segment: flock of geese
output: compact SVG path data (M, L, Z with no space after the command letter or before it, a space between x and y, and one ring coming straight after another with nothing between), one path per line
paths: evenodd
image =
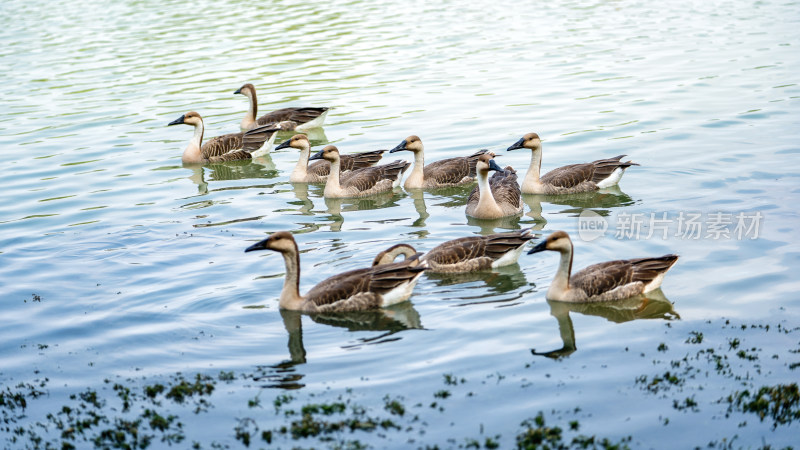
M325 183L324 198L358 198L389 191L400 185L404 174L412 166L404 185L405 189L429 189L478 183L469 195L465 210L467 215L479 219L496 219L520 214L523 210L522 194L567 194L592 191L616 185L628 167L639 164L621 160L626 155L556 168L541 177L542 143L537 133L528 133L506 150L527 149L531 151L530 165L521 186L512 167L501 168L494 160L495 154L487 149L466 156L439 160L426 165L422 140L417 136L409 136L388 152L413 152L413 164L403 159L376 166L386 149L354 154L341 154L335 145L328 145L312 155L310 141L305 134L297 134L279 145L275 149L293 148L300 151L299 160L290 177L292 183ZM344 272L325 279L303 295L299 291L300 267L299 249L291 232L278 231L244 251L271 250L280 253L285 260L286 274L279 300L280 308L311 313L366 310L384 307L408 300L422 272L463 273L490 269L516 263L528 241L534 239L530 228L518 231L460 238L444 242L423 255L408 244L398 244L378 254L370 267ZM591 265L572 275L573 245L567 232L555 231L527 252L558 251L560 260L555 276L546 294L547 300L583 303L625 299L659 289L665 274L678 259L678 255L612 261ZM194 134L183 154L182 161L189 164L249 159L266 145L272 145L278 131L298 131L321 126L329 110L324 107L282 108L257 118L256 88L249 82L234 92L249 98L249 108L240 125L241 132L222 135L203 143L203 118L195 111L186 113L167 125L187 124L194 127Z

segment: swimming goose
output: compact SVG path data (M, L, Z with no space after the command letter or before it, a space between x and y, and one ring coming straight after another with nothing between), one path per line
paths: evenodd
M323 160L319 160L309 165L310 147L310 143L308 137L303 134L298 134L287 140L275 148L277 150L290 147L295 148L300 150L300 156L296 166L290 177L290 182L303 183L320 183L325 182L330 172L330 162ZM379 161L386 150L377 150L353 154L346 154L340 155L340 171L345 172L351 170L372 166Z
M291 107L279 109L266 114L256 120L257 110L257 99L255 87L251 83L246 83L234 92L234 94L241 94L247 97L249 101L249 108L240 125L242 130L247 130L262 125L286 121L290 121L295 123L295 127L289 128L299 130L322 126L327 114L329 108L325 107Z
M328 145L308 159L312 160L325 159L331 163L331 169L324 188L323 195L327 198L346 198L363 197L382 192L389 191L400 184L403 174L410 164L402 160L398 160L388 164L363 168L341 173L341 159L338 149L332 145Z
M476 166L476 172L478 183L469 196L466 208L466 214L479 219L493 219L522 213L523 207L516 172L510 166L503 170L494 162L494 153L489 152L479 156ZM489 180L488 175L489 171L497 171Z
M411 245L400 243L402 244L397 244L389 248L378 253L373 261L373 266L385 264L393 263L397 256L403 255L405 260L408 260L415 256L418 258L422 256L422 253L418 253Z
M427 266L414 258L396 263L384 264L368 268L352 270L330 277L316 285L302 297L299 292L300 264L298 247L291 233L287 231L280 231L249 247L244 252L259 250L273 250L282 254L285 262L286 270L285 280L279 299L280 308L311 313L356 311L379 308L402 302L408 299L419 277Z
M271 124L258 127L244 132L227 134L213 138L204 144L202 143L204 131L204 125L202 117L196 112L190 111L167 125L185 124L194 126L194 134L182 157L183 163L194 163L219 162L252 158L252 153L260 149L268 139L272 138L280 128L280 124Z
M518 259L526 243L533 238L530 228L517 231L493 234L486 236L470 236L447 241L437 246L421 258L428 264L430 272L448 273L469 272L489 269L514 264Z
M547 250L560 252L559 268L545 296L549 300L569 302L592 302L618 300L649 292L659 288L665 274L678 259L678 255L670 254L659 257L612 261L591 265L572 275L573 246L568 234L563 231L556 231L527 253L531 254Z
M527 148L532 150L531 162L521 188L522 192L528 194L565 194L591 191L616 185L620 180L625 170L632 165L640 165L630 161L624 162L620 161L625 155L620 155L613 158L597 160L590 163L568 165L554 169L540 178L540 174L542 155L542 146L541 141L537 133L528 133L515 143L508 147L507 151L523 148Z
M414 154L414 164L410 173L404 184L405 189L433 188L459 185L473 182L475 178L475 167L478 157L488 151L481 150L467 157L458 157L445 159L434 162L426 166L424 164L424 147L419 137L413 135L408 137L389 152L410 151Z

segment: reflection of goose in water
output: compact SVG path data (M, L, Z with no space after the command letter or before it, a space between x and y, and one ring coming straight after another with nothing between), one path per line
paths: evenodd
M561 208L554 213L576 216L587 210L591 211L601 216L606 217L611 213L611 209L632 205L636 202L621 190L618 185L590 192L557 195L535 194L522 194L522 200L531 210L525 215L536 220L538 227L534 226L535 230L542 230L547 221L543 214L543 205L547 204L564 206L568 208Z
M674 310L673 305L664 295L662 291L658 289L643 295L610 302L594 303L572 303L553 301L548 301L551 311L551 315L557 319L559 330L563 345L560 349L543 352L538 352L534 349L530 350L533 355L542 356L555 359L559 359L568 356L577 350L574 329L569 313L574 312L586 315L603 317L612 322L621 323L639 319L653 319L676 320L681 318Z
M265 155L248 160L231 161L226 163L209 163L202 166L194 164L183 164L184 168L189 169L192 173L188 178L198 186L198 192L206 195L209 191L208 185L209 181L225 181L247 179L269 179L277 177L279 174L269 155ZM226 187L218 190L235 189L231 187ZM218 189L211 189L212 192Z
M317 323L346 329L351 332L379 332L373 336L359 338L361 345L379 344L401 340L396 334L402 331L413 329L423 329L419 313L415 310L410 302L404 302L393 306L376 310L368 311L343 312L332 314L319 313L315 314L307 314L297 311L281 309L280 313L288 336L289 359L265 368L258 368L263 372L266 368L268 373L263 373L254 380L259 381L267 381L271 383L263 387L272 387L284 389L297 389L305 386L301 382L305 375L295 371L295 366L307 363L307 353L303 341L302 318L305 316ZM359 345L342 345L343 348L352 348Z
M524 272L520 270L518 264L514 264L487 271L480 271L464 273L426 273L426 279L432 281L435 287L430 294L444 301L458 301L457 306L465 306L474 304L499 303L506 305L510 302L516 302L521 301L522 297L530 293L532 289L523 289L530 286L525 276ZM510 297L501 295L506 293L514 295ZM450 286L458 286L454 289L449 289Z

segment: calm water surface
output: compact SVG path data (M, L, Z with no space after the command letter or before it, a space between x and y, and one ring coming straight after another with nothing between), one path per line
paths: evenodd
M748 428L738 428L742 416L725 420L712 402L740 385L708 387L713 395L695 411L684 411L634 385L635 377L653 370L654 360L682 357L688 332L701 329L711 342L725 343L720 320L796 328L800 320L798 223L800 130L800 4L780 1L653 2L495 2L488 4L362 1L300 2L52 2L8 0L0 8L0 63L2 67L0 135L3 150L0 264L0 381L6 386L47 376L51 395L31 406L28 421L40 420L72 392L104 386L104 379L157 379L176 373L260 372L258 380L234 385L214 399L215 408L192 419L192 438L237 445L232 432L236 417L251 413L268 422L272 411L249 412L241 400L261 395L267 403L286 388L301 396L353 390L363 403L378 405L386 392L428 405L447 372L467 380L440 411L425 416L430 431L414 443L458 446L461 436L501 435L500 442L510 447L522 421L541 411L580 411L581 432L617 438L633 434L635 447L694 446L738 435L737 445L797 445L798 423L773 428L752 416ZM236 130L248 103L232 92L247 81L257 86L261 112L288 105L332 106L325 127L310 134L315 146L332 142L347 152L393 147L411 133L423 138L428 162L489 147L524 175L530 153L504 149L529 131L544 138L544 169L626 153L642 166L630 169L616 190L571 197L526 197L523 217L498 223L467 220L463 210L469 188L422 193L401 190L366 200L323 200L321 187L288 183L298 153L285 149L248 162L185 168L179 159L192 133L189 127L165 127L168 122L193 109L206 118L206 138ZM523 256L518 265L480 274L422 277L410 302L385 311L346 317L307 317L277 310L284 269L279 255L243 253L245 247L277 230L293 230L301 249L303 291L331 274L368 265L376 252L401 241L425 251L450 238L524 227L573 233L577 268L599 261L675 252L682 256L663 283L663 293L648 300L593 307L551 305L543 298L558 263L555 254ZM767 354L757 385L797 382L796 334L768 336L755 344ZM604 236L590 242L577 238L578 215L595 212L609 224ZM700 214L700 237L684 236L678 228L680 214ZM758 218L759 228L739 239L734 232L738 216ZM715 221L732 234L715 236L708 228ZM665 219L666 234L650 226L652 217ZM404 445L400 434L376 447ZM661 342L672 352L656 352Z

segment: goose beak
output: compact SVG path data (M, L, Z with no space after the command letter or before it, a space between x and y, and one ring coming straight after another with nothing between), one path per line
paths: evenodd
M489 163L489 169L492 170L496 171L503 172L503 170L492 158Z
M318 160L323 159L323 151L321 150L309 157L309 160Z
M180 124L183 124L185 119L185 115L181 115L178 119L174 120L166 125L169 126Z
M266 245L268 238L260 241L250 246L245 249L245 252L248 252L260 250L265 250L269 248Z
M291 139L288 139L276 147L275 146L275 150L283 149L284 148L288 148L290 143Z
M528 252L528 254L532 254L540 252L547 250L546 247L547 242L546 241L542 241Z
M407 150L406 146L407 144L406 140L403 140L401 143L394 148L390 150L390 153L394 153L400 151Z
M524 141L522 138L520 139L509 147L508 146L507 151L524 148L523 143L524 145Z
M235 94L241 94L241 88L237 89L234 93Z

